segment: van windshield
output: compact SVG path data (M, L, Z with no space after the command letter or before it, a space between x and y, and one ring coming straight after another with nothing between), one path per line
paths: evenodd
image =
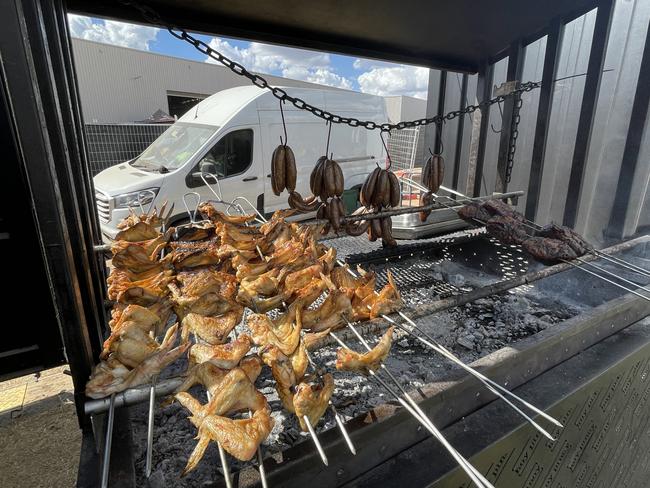
M129 163L134 167L140 168L145 170L163 173L180 168L202 147L219 128L218 126L211 126L181 122L177 122L170 127L162 134L138 157Z

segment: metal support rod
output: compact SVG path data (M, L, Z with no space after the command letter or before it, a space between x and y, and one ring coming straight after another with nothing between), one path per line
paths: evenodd
M105 443L104 447L101 480L101 488L107 488L108 486L110 463L113 430L115 409L115 394L113 393L110 397L110 405L108 411L108 417L107 421Z
M366 214L350 215L341 218L341 223L355 222L365 220L389 217L400 215L416 213L425 210L432 210L439 209L439 203L434 203L422 206L402 207L396 209L370 213ZM524 191L513 191L500 194L479 197L472 199L468 197L468 200L481 202L498 199L505 199L513 197L524 196ZM314 219L304 222L308 224L326 224L330 220L322 219ZM463 204L454 202L454 207L459 207Z
M146 468L145 470L146 478L150 477L152 469L153 436L154 422L155 392L155 379L153 379L150 388L149 402L148 419L147 440L146 463Z
M493 488L492 484L465 459L456 450L445 438L433 423L426 415L418 413L419 408L416 403L407 402L406 398L412 400L407 394L404 399L394 390L379 376L373 370L368 370L369 375L382 385L410 414L438 440L470 478L478 486L482 488ZM343 348L351 349L342 341L332 332L328 334L335 339ZM399 383L396 384L399 388Z

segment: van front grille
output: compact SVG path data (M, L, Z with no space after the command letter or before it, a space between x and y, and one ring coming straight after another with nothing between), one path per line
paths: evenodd
M96 202L98 214L101 222L106 223L110 221L111 216L110 201L109 197L100 191L96 191Z

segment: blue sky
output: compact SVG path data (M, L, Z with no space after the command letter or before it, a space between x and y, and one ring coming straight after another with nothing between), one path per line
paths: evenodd
M428 70L424 68L340 55L298 49L281 46L203 35L196 35L221 53L254 71L380 95L404 95L425 98L428 84ZM177 39L163 29L108 20L69 15L70 34L75 37L174 56L202 62L211 62L190 44Z

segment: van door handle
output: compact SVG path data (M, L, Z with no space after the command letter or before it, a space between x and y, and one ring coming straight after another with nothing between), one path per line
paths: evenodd
M257 176L252 176L244 178L243 179L242 181L246 182L251 181L257 180Z
M272 176L272 174L267 174L267 178L271 178Z

